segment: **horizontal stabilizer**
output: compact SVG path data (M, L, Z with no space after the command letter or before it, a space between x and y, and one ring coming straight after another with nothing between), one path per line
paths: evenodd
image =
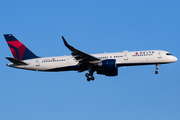
M17 65L29 65L26 63L21 61L10 57L6 57L6 59L7 59L11 62Z

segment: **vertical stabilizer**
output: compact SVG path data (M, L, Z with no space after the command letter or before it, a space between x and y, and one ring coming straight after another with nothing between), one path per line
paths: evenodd
M38 58L38 56L37 56L31 51L22 43L16 38L11 34L4 34L4 36L11 51L15 59L19 60L23 60L35 58Z

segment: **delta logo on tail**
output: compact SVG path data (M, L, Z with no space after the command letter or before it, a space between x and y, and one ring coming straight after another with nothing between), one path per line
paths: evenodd
M37 56L32 52L23 44L11 34L5 34L4 36L11 51L15 59L19 60L23 60L35 58L38 58L38 56Z

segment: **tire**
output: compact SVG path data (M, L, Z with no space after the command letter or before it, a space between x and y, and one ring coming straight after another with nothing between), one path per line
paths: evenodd
M84 75L87 77L89 77L89 74L87 73Z
M91 79L89 78L87 78L88 83Z

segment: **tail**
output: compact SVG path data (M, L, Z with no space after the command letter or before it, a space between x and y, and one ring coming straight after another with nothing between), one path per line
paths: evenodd
M40 58L37 56L32 52L23 44L11 34L4 34L4 36L11 51L15 59L19 60L23 60L35 58Z

